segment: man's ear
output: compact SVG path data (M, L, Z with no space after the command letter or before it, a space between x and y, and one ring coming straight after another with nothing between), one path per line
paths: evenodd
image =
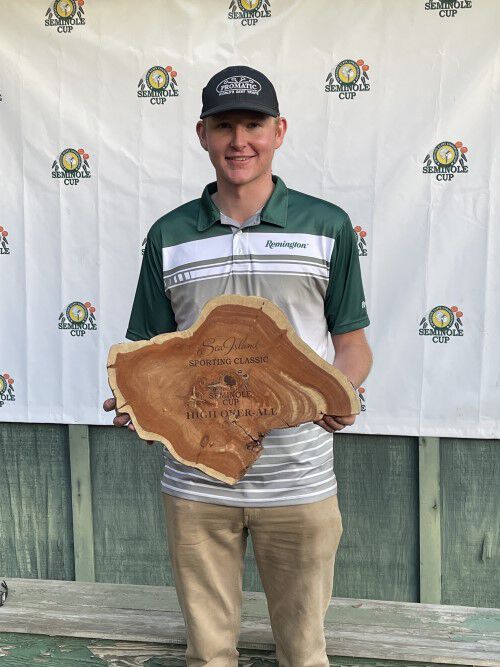
M275 149L279 148L282 144L287 130L287 121L285 117L280 116L275 120L276 124L275 128L276 130Z
M208 147L206 137L206 128L205 124L203 120L199 120L196 125L196 131L201 145L204 149L204 150L208 151Z

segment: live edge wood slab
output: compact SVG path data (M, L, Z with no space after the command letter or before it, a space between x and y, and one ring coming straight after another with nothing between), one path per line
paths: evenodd
M124 343L112 346L108 358L108 379L120 412L128 412L140 438L161 441L176 459L230 485L237 483L259 456L263 448L262 439L271 429L291 427L318 420L325 414L344 416L359 413L359 401L350 382L342 373L320 357L299 337L281 310L270 301L261 297L226 295L208 301L195 324L187 330L157 336L148 341Z

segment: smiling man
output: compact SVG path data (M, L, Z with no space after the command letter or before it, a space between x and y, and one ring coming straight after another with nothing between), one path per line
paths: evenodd
M196 126L197 134L214 167L217 180L206 186L200 198L178 207L155 222L149 233L127 335L130 340L148 339L161 333L187 329L195 322L206 301L220 294L258 295L270 299L283 310L299 334L319 355L330 361L333 341L334 363L358 387L371 369L371 354L363 330L368 324L355 236L348 215L336 205L287 188L283 181L272 173L272 158L286 136L287 121L280 116L274 85L261 73L248 67L234 65L214 75L203 90L201 119ZM319 422L273 431L264 439L262 456L233 488L174 460L164 448L165 468L161 484L165 506L169 551L177 592L187 629L187 664L191 667L237 667L244 554L249 532L267 600L280 667L328 667L323 624L332 591L335 556L342 532L333 462L332 434L355 420L327 414ZM128 414L118 414L113 421L118 426L132 425ZM116 409L113 398L104 403L106 411Z

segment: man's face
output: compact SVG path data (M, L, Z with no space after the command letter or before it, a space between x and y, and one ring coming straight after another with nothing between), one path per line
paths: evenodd
M217 175L217 179L236 185L244 185L271 173L271 165L275 150L282 144L286 129L286 119L280 118L276 119L261 113L249 111L231 111L207 117L204 122L198 121L196 129L202 146L208 153Z

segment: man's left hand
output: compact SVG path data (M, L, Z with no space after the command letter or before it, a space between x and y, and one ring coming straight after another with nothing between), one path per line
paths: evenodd
M330 433L334 433L343 429L347 426L354 424L357 415L344 416L340 416L324 415L322 419L313 423L320 426L324 429Z

